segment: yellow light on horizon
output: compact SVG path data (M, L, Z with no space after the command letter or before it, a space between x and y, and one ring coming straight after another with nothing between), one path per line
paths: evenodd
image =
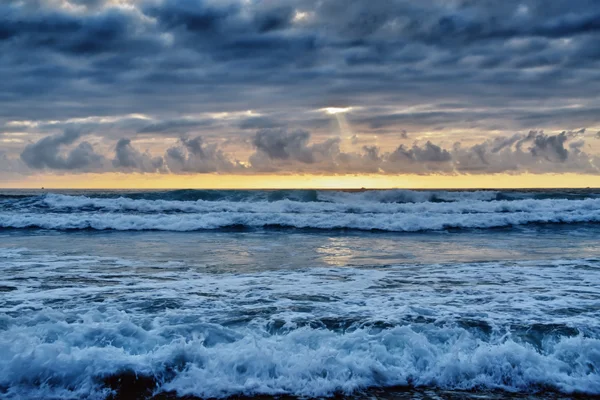
M348 189L356 188L381 189L397 188L410 189L465 189L542 188L580 188L591 187L600 188L600 175L560 174L523 174L519 175L501 174L479 175L397 175L375 174L313 175L309 174L279 175L272 174L258 175L195 174L188 175L123 173L95 174L61 175L43 174L0 181L0 188L44 188L101 189L178 189L182 188L215 189Z

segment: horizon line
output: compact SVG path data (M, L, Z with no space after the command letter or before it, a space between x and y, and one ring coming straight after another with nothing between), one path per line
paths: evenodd
M93 187L85 188L47 187L36 188L18 187L8 187L4 188L0 187L0 191L5 190L28 190L32 191L65 190L113 190L117 191L138 190L166 191L177 190L212 190L216 191L223 190L239 190L256 191L279 190L315 190L338 191L356 191L379 190L405 190L424 191L447 190L481 190L479 191L523 190L600 190L600 187L592 186L584 187L578 186L564 187L495 187L456 187L452 188L444 187L433 188L405 187L356 187L334 188L312 187L284 187L278 188L274 187L256 188L213 188L191 187L175 187L153 188L147 187L135 188Z

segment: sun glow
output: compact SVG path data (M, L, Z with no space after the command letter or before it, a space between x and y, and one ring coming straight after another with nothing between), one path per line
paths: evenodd
M111 189L171 189L186 188L209 189L356 189L364 188L373 189L401 188L406 189L466 189L487 188L492 189L515 188L560 188L569 187L578 188L593 187L600 188L600 176L572 174L522 174L517 176L505 174L487 175L398 175L373 174L355 175L239 175L197 174L193 175L104 173L104 174L57 175L42 174L13 180L9 179L0 182L0 188L34 188Z
M328 107L326 108L321 109L318 111L323 111L330 115L343 114L348 112L352 110L352 107L341 108L337 107Z

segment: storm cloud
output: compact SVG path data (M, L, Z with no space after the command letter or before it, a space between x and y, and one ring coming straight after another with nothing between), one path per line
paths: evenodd
M290 172L472 173L501 171L570 172L594 173L594 158L600 151L597 141L589 141L600 128L600 51L600 3L593 0L436 1L299 0L265 1L154 0L124 1L39 0L7 1L0 3L0 75L0 170L5 171L17 160L25 166L24 174L45 170L81 172L99 171L192 173L265 171ZM93 129L94 141L84 136Z
M92 144L81 140L83 134L73 131L66 131L59 135L48 136L26 147L21 154L21 160L32 169L67 170L90 172L177 173L181 174L204 173L234 173L238 174L271 173L332 173L443 174L467 173L471 174L528 172L532 173L565 172L598 173L599 156L585 152L586 141L580 138L583 132L564 131L557 134L547 134L542 131L531 131L527 134L495 137L478 143L468 145L458 142L447 148L429 141L415 142L410 146L402 143L391 151L386 151L376 145L365 145L354 151L343 150L341 138L331 138L319 141L312 140L312 134L306 131L288 131L281 129L257 130L251 142L254 151L245 162L237 159L234 154L227 153L218 143L207 143L203 137L181 137L176 145L170 147L160 155L138 149L129 138L121 138L115 144L111 163L106 162L106 158L96 152Z
M45 137L37 142L26 146L20 156L22 161L32 169L80 170L86 171L101 168L105 160L103 156L95 152L91 144L85 141L80 142L78 145L66 152L62 151L65 147L74 143L81 137L82 133L74 130L67 130L63 133L58 135Z
M191 138L181 138L178 146L171 147L166 151L165 158L171 171L175 173L198 173L221 172L229 173L243 170L243 166L236 162L231 160L216 144L206 144L201 136Z
M163 158L158 156L154 157L147 153L148 152L143 153L132 146L130 139L120 139L117 143L115 149L115 157L112 162L113 166L118 169L122 169L127 171L144 172L163 172L164 162Z

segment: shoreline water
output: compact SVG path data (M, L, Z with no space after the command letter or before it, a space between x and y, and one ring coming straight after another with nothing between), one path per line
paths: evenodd
M525 393L496 390L446 390L438 388L403 386L379 387L362 389L350 394L336 393L326 397L332 400L356 400L360 399L383 400L407 400L411 399L428 400L499 400L503 399L526 400L600 400L600 395L592 395L585 393L575 393L567 394L548 388L541 388ZM137 376L133 371L129 371L102 379L104 385L112 391L106 400L206 400L208 399L189 395L179 395L175 392L161 392L155 393L160 381L150 376ZM322 399L321 395L314 398L301 396L281 395L235 395L218 398L226 400L301 400ZM216 397L209 400L216 400Z

